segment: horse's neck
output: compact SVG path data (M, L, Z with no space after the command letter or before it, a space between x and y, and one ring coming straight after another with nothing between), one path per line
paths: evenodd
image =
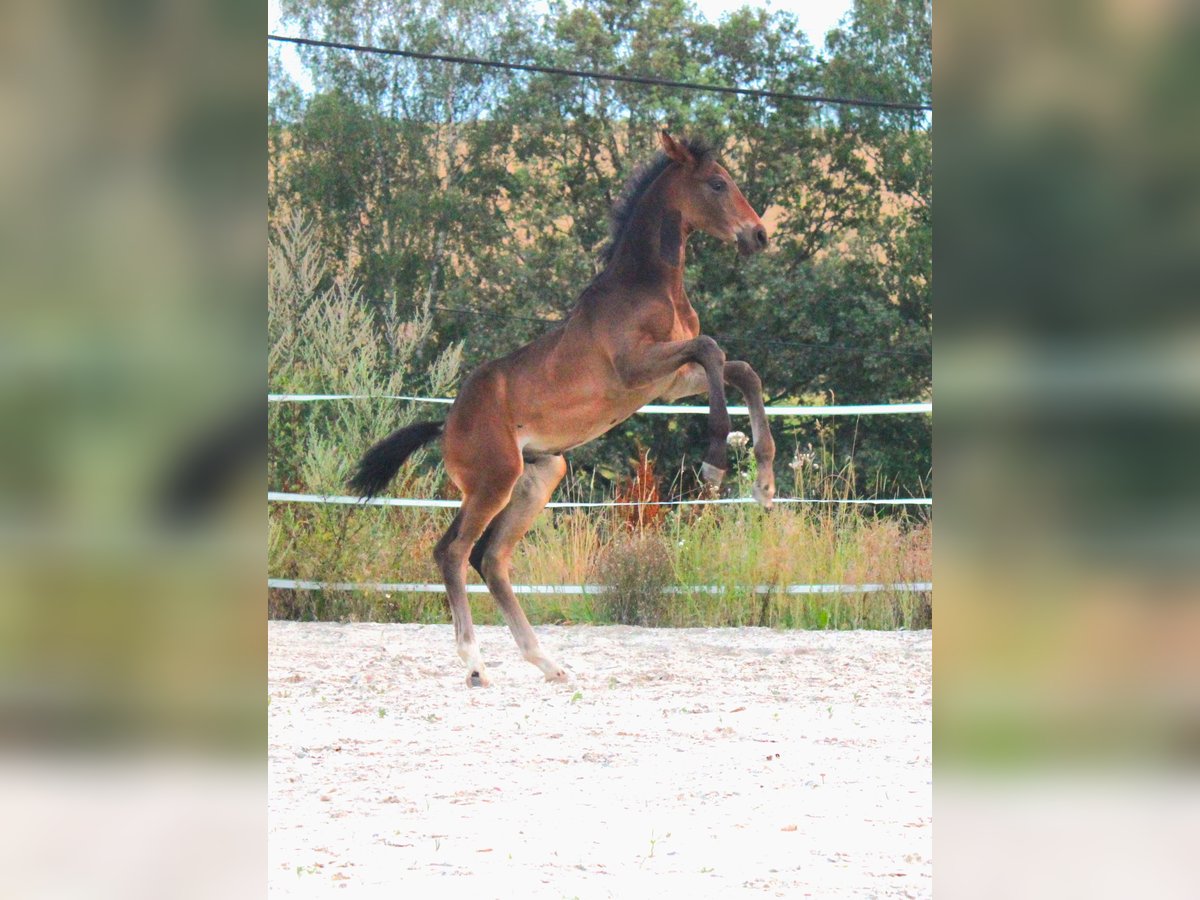
M688 233L679 210L663 202L661 189L652 189L640 202L614 251L610 268L615 276L637 282L641 286L649 285L670 294L674 303L688 305L683 286L683 275L686 259L686 245Z

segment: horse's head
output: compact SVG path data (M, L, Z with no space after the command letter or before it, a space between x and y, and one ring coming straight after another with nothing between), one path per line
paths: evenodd
M698 157L683 143L676 140L664 129L661 134L662 149L667 156L682 168L674 196L686 225L703 231L727 242L735 242L742 256L748 256L767 248L768 237L761 219L748 202L725 168L708 155Z

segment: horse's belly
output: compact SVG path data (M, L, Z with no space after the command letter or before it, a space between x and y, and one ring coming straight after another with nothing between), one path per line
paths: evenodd
M522 450L538 453L561 453L592 441L627 419L640 407L651 400L654 395L643 396L640 391L637 396L628 396L617 399L609 398L604 402L589 403L581 407L561 408L530 423L520 423L518 427L518 441Z
M518 422L518 442L523 452L557 454L594 440L633 415L639 408L664 396L673 398L703 391L704 370L696 364L686 364L671 374L635 390L615 392L610 391L582 397L560 398L559 403L551 409L540 408L537 415L527 415L528 421ZM694 384L699 376L699 386Z

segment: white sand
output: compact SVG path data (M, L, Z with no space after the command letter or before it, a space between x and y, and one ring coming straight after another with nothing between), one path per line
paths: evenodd
M572 674L570 685L547 685L500 626L478 629L493 687L468 689L449 626L276 623L269 630L269 875L276 896L529 897L931 896L932 892L931 705L931 632L776 632L763 629L654 629L574 626L537 628L544 646Z

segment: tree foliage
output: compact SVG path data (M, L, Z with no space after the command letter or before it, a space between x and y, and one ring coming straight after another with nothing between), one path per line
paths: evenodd
M301 51L316 88L306 96L272 62L270 210L276 218L300 211L319 224L327 256L355 280L381 324L427 308L432 318L428 358L461 341L466 369L513 349L566 313L595 271L597 253L607 237L607 212L626 178L654 152L658 127L705 136L714 143L749 200L772 224L773 251L745 262L706 235L692 237L686 282L705 331L760 371L770 402L884 403L929 398L931 389L932 126L928 114L758 99L309 48ZM554 0L543 17L513 0L283 0L291 30L333 40L788 91L927 101L931 84L931 8L926 0L859 0L818 53L789 13L744 8L709 23L685 0ZM783 476L792 451L813 443L839 467L852 462L862 491L925 492L931 471L931 423L927 417L878 417L859 420L775 420ZM697 463L704 425L699 417L637 417L571 456L576 469L616 479L641 444L667 473Z

